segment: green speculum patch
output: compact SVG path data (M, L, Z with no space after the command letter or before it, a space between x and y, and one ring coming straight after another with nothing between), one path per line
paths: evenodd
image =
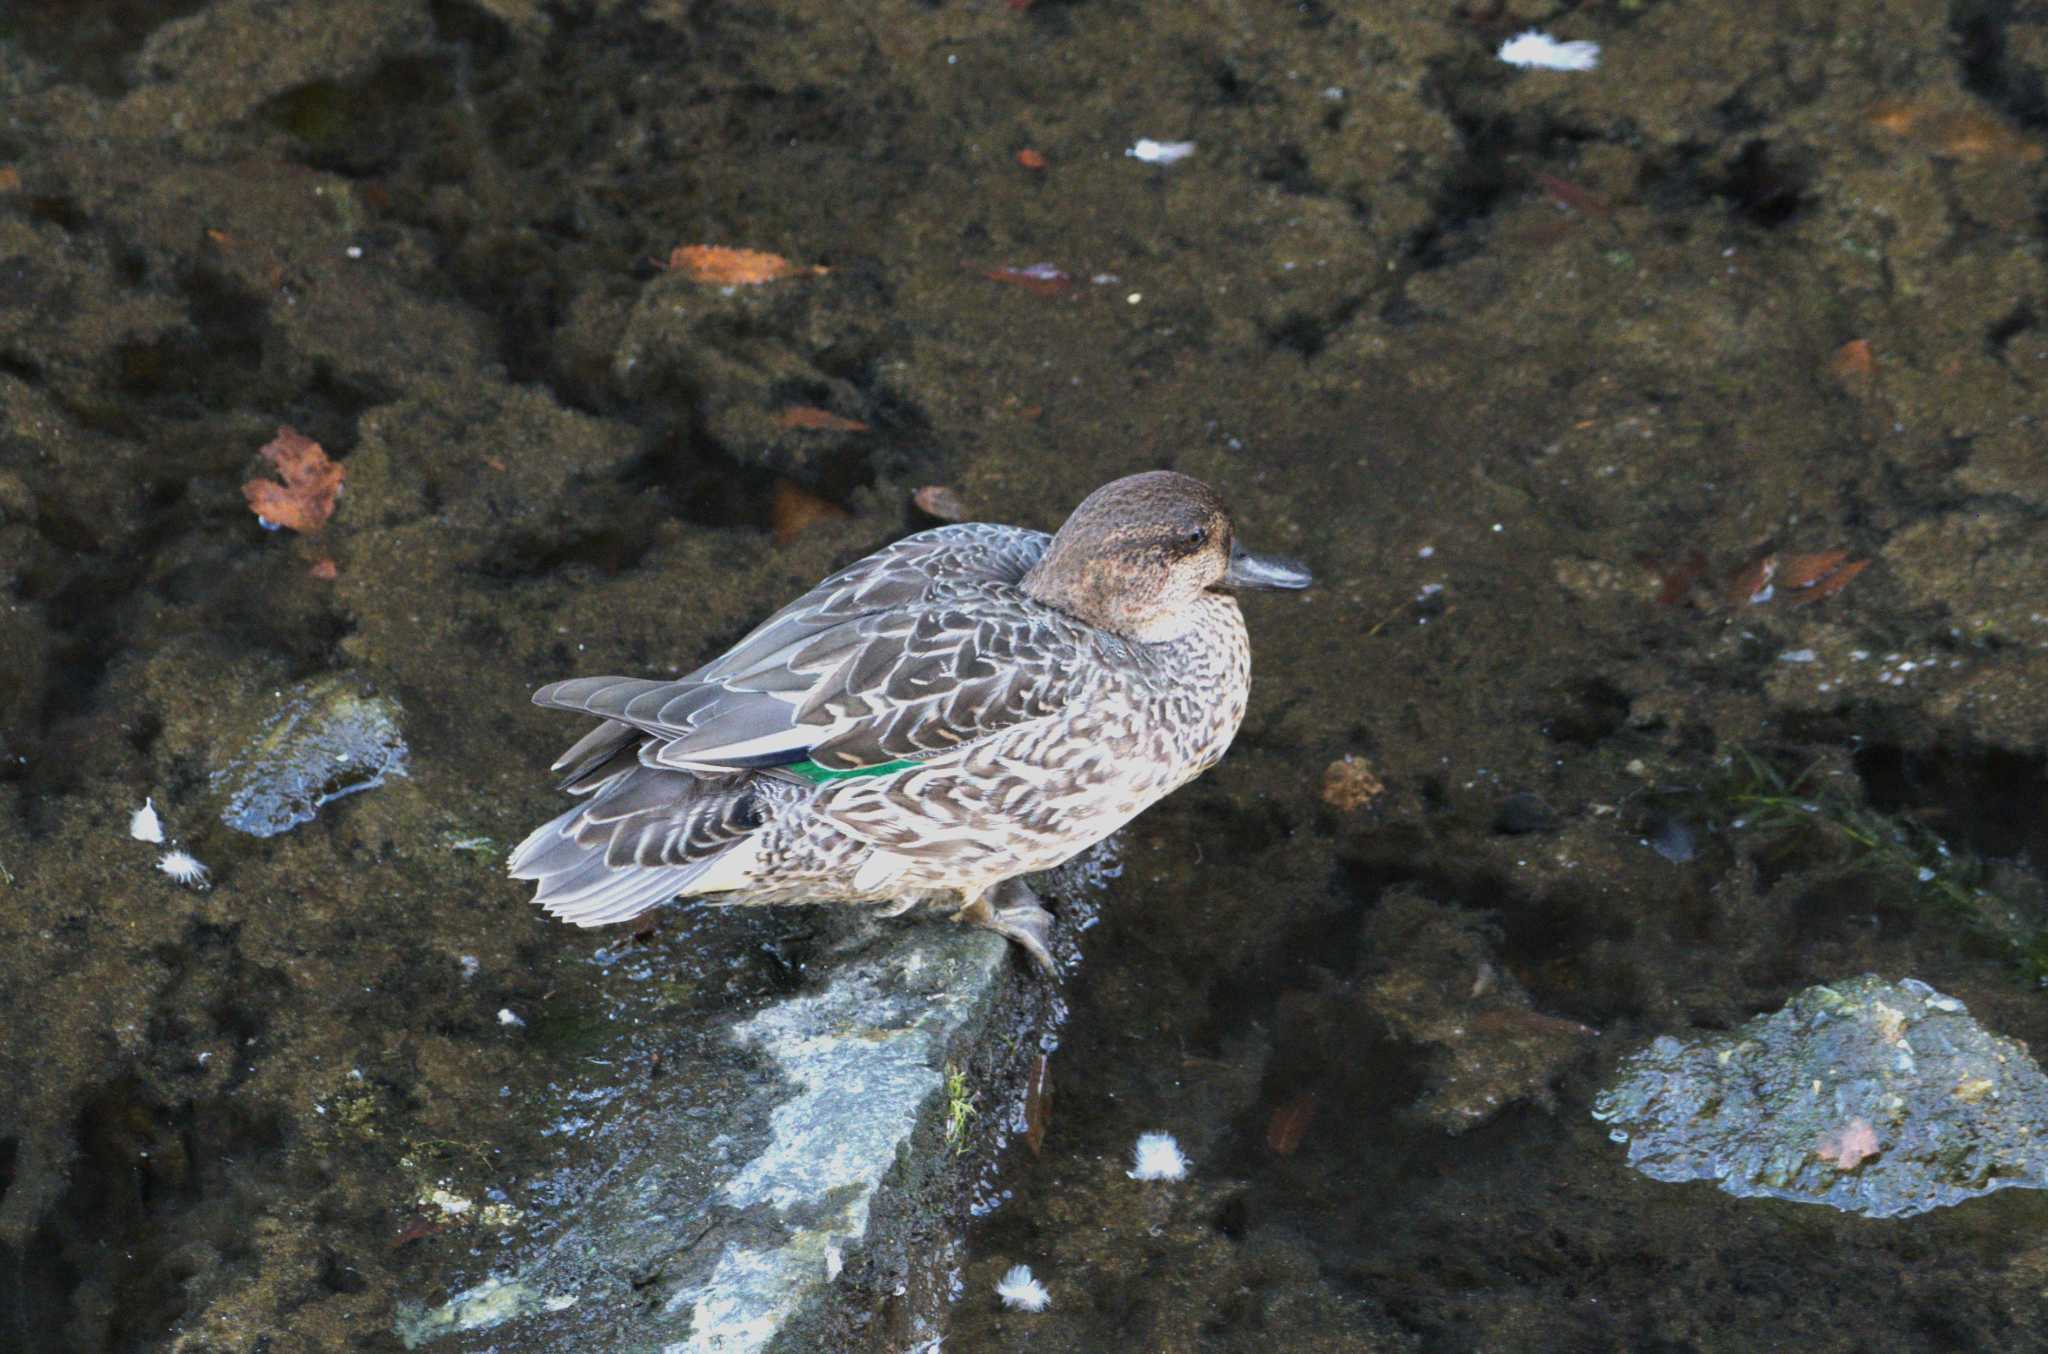
M817 784L855 778L870 777L889 774L919 765L915 760L901 759L868 766L839 770L825 767L809 759L778 768Z

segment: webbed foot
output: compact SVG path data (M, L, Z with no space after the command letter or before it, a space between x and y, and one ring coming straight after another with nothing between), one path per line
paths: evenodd
M994 885L956 913L953 919L997 932L1020 946L1047 977L1057 978L1057 970L1049 949L1049 937L1052 915L1022 879L1013 878Z

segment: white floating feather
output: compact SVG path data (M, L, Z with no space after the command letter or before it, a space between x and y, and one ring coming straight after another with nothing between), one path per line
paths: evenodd
M176 883L198 890L204 890L210 887L210 872L207 866L182 848L175 848L164 853L159 857L156 867Z
M1050 1306L1050 1295L1045 1286L1036 1279L1028 1266L1020 1264L1009 1269L996 1284L996 1293L1006 1308L1031 1312L1042 1312Z
M1162 1132L1143 1133L1137 1140L1133 1154L1133 1167L1127 1174L1131 1179L1174 1181L1183 1179L1187 1173L1188 1162L1172 1135Z
M1128 156L1146 163L1164 166L1173 164L1192 155L1197 147L1194 141L1163 142L1148 138L1142 138L1124 152Z
M1527 68L1563 71L1585 71L1595 69L1598 63L1600 49L1597 43L1582 40L1562 42L1539 30L1531 29L1518 34L1505 41L1498 51L1498 59L1512 65Z
M147 798L144 806L132 814L129 823L129 834L133 839L154 844L161 844L166 840L161 820L153 806L153 798Z

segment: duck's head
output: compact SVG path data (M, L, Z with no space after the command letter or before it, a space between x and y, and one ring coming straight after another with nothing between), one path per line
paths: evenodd
M1299 562L1254 554L1237 545L1231 516L1217 494L1203 482L1172 471L1153 471L1118 479L1094 491L1072 512L1042 557L1021 582L1025 591L1036 599L1107 631L1147 642L1171 641L1199 622L1201 610L1196 604L1205 592L1245 589L1299 589L1309 586L1312 577Z

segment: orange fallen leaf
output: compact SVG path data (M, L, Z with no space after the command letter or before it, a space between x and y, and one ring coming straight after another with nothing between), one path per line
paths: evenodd
M821 408L806 406L788 406L775 415L775 424L781 429L856 432L869 431L869 425L853 419L843 417Z
M1926 152L1962 159L2008 159L2028 164L2040 160L2045 152L2038 141L1989 114L1972 110L1945 108L1929 103L1895 99L1875 105L1867 115L1872 126L1911 141Z
M1048 165L1047 159L1041 152L1027 147L1018 151L1016 155L1017 164L1027 169L1037 171L1046 169Z
M1830 359L1828 369L1831 376L1845 384L1854 381L1868 381L1876 374L1876 363L1870 343L1865 339L1854 339L1839 347Z
M494 472L503 473L507 471L508 467L505 461L496 456L486 455L483 459L485 464Z
M1318 1097L1314 1091L1306 1091L1276 1108L1269 1119L1266 1131L1266 1142L1270 1150L1282 1157L1294 1155L1316 1113Z
M309 575L318 580L327 581L335 580L338 576L338 566L332 557L323 556L314 563L309 570Z
M1791 595L1794 602L1803 603L1818 601L1839 592L1851 581L1870 566L1872 561L1867 558L1848 562L1805 585Z
M1024 1104L1025 1136L1026 1145L1034 1156L1039 1155L1049 1125L1052 1100L1048 1055L1040 1055L1034 1059L1027 1072Z
M9 193L17 191L21 188L21 179L18 169L11 165L0 165L0 193Z
M1848 552L1843 548L1808 554L1788 556L1781 561L1778 577L1779 584L1788 589L1800 589L1809 587L1835 571L1848 559Z
M965 521L969 513L958 491L948 486L929 485L919 488L913 495L913 502L918 509L930 516L946 522Z
M770 506L770 516L774 542L785 546L810 527L822 521L842 520L851 516L845 508L807 492L787 480L778 480L775 484Z
M242 485L247 505L267 524L303 533L318 532L330 517L341 491L346 469L329 458L319 444L287 427L280 428L275 439L260 449L260 453L276 471L281 480L253 479Z
M829 270L820 266L800 266L774 253L719 246L694 245L677 247L669 257L668 268L683 272L695 281L717 285L757 285L801 275L822 275Z

